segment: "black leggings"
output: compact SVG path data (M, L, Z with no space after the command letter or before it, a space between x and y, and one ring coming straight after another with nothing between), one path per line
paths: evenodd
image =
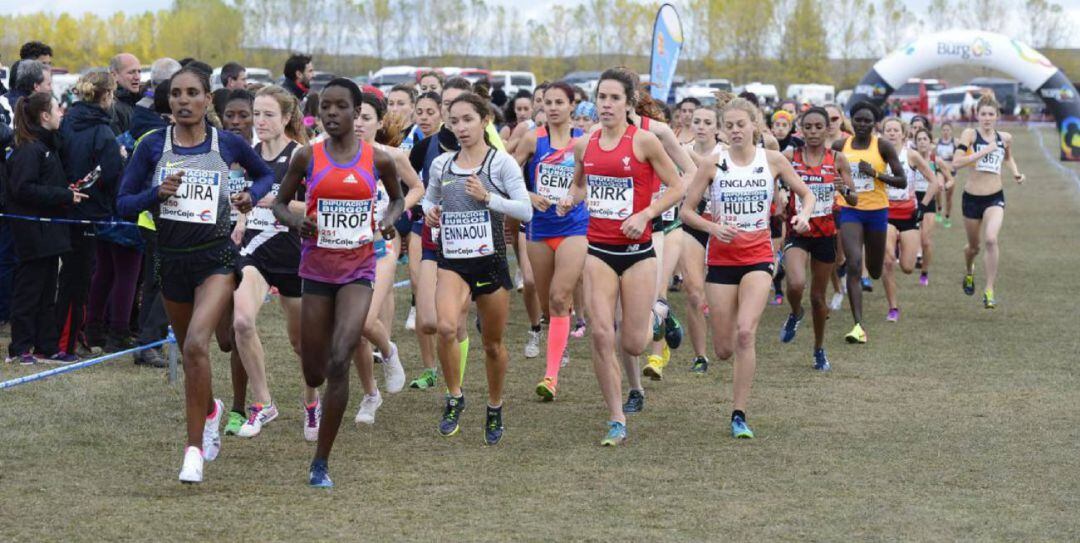
M55 300L58 276L59 255L39 258L19 260L15 266L13 286L11 325L11 342L8 348L9 356L13 357L33 351L41 356L51 356L57 353L59 336L55 311Z

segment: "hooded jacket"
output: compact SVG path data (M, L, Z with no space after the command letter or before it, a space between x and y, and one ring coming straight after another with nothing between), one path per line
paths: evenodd
M116 137L129 130L133 111L136 104L142 97L142 93L133 93L122 87L118 87L115 93L115 101L111 110L111 127Z
M72 183L84 177L97 166L101 166L101 178L91 187L83 191L90 197L73 207L72 218L101 220L111 217L122 170L122 159L119 146L110 127L111 118L108 112L100 106L84 102L76 102L67 111L60 125L60 154L67 182Z
M68 187L57 143L57 133L33 126L32 131L37 139L17 146L5 164L7 171L7 178L3 188L5 192L5 212L15 214L39 217L62 218L67 216L72 204L72 193ZM8 219L14 240L15 254L21 260L56 256L70 251L69 225L17 219Z

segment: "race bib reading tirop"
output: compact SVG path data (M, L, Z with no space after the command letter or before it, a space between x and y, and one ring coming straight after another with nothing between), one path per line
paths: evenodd
M536 187L537 194L553 202L558 202L566 196L573 180L575 171L574 167L561 164L552 164L540 163L538 167Z
M176 168L161 168L157 182L160 186L168 176L180 171L184 172L177 193L160 204L160 219L201 224L213 224L217 222L218 214L218 205L221 194L222 175L219 171Z
M493 254L494 249L490 211L486 210L457 212L443 212L441 216L441 226L442 252L444 257L448 259L462 259L482 257Z
M852 179L857 192L872 192L875 188L875 181L873 177L864 174L856 168L852 171Z
M253 207L248 216L247 229L264 231L267 230L272 230L280 232L284 232L288 231L288 227L280 224L277 220L270 208L262 207ZM275 198L281 185L279 184L274 184L271 193Z
M336 249L355 249L373 241L372 215L373 211L373 200L356 200L318 199L317 204L317 221L319 229L317 246L321 248Z
M588 186L588 208L591 218L602 219L623 220L629 217L633 211L633 179L593 175L589 175L587 180Z
M835 197L835 186L830 183L807 183L808 187L815 196L815 204L811 216L813 218L831 215ZM801 213L802 209L802 200L793 194L792 198L795 198L795 207L796 213Z

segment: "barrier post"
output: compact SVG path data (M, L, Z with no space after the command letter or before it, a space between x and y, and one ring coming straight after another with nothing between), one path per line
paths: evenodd
M167 338L169 342L167 345L167 353L166 353L168 364L168 382L170 385L175 383L177 372L179 350L173 330L169 325Z

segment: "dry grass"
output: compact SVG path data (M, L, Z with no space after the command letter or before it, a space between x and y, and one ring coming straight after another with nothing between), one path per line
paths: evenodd
M562 376L563 394L555 404L539 404L531 392L544 364L520 357L525 328L520 316L513 322L505 440L496 448L482 446L483 378L476 346L465 389L471 400L461 435L448 440L436 435L442 395L411 390L386 399L375 427L345 427L330 463L337 487L329 493L305 487L312 446L301 440L298 365L289 352L277 306L267 307L261 323L270 356L272 386L284 414L254 441L227 438L220 459L207 466L205 484L192 488L176 484L183 428L181 387L168 387L162 374L121 361L0 393L0 540L13 541L64 540L722 540L1074 540L1080 537L1079 385L1075 285L1079 198L1075 186L1044 159L1032 136L1020 129L1016 153L1031 185L1008 188L1009 211L1002 239L1004 255L996 312L960 293L962 226L938 230L939 261L928 289L917 288L915 276L902 278L902 322L887 325L881 288L867 298L869 346L848 346L840 338L851 322L846 310L833 317L826 341L835 370L824 376L811 371L810 327L804 327L794 344L781 346L775 336L786 311L770 306L759 332L759 372L749 417L759 438L739 443L728 436L731 368L716 363L707 377L690 375L687 347L677 352L663 382L647 384L648 409L630 419L630 443L616 450L601 450L604 414L584 340L571 340L572 363ZM410 376L418 372L415 344L400 328L397 332ZM228 402L227 362L216 356L215 391ZM5 378L27 371L6 365Z

